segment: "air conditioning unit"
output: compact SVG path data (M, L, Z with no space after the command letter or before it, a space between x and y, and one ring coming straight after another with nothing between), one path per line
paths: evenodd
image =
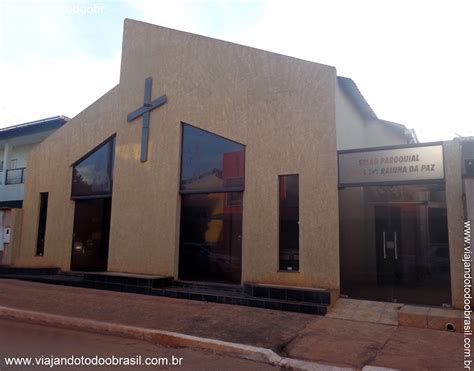
M465 162L465 175L468 176L474 176L474 159L466 159Z

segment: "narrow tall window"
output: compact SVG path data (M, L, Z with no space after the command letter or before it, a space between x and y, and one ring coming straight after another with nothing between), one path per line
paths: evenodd
M40 193L40 206L39 219L38 232L36 252L36 256L43 256L44 252L45 237L46 225L47 216L48 200L48 193L47 192L43 193Z
M299 271L299 179L298 175L283 175L279 177L279 269L285 271Z

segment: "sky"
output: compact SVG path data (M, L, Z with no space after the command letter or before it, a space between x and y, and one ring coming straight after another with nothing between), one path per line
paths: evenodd
M193 0L83 0L0 0L0 128L57 115L75 116L117 84L119 80L123 19L130 18L254 47L336 67L338 75L352 78L379 118L400 123L415 130L421 142L453 139L457 136L474 136L474 0L420 0Z

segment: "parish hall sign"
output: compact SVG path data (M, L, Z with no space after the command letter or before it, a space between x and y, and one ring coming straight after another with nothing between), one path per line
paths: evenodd
M411 147L382 150L370 150L362 152L342 152L338 154L338 164L339 186L371 183L398 182L432 180L444 180L443 148L441 144L433 145Z

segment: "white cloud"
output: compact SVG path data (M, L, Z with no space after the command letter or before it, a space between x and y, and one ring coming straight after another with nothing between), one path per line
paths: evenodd
M266 1L263 15L252 28L219 34L215 36L228 40L300 58L335 66L339 74L353 78L370 104L381 118L402 123L416 129L422 141L450 139L457 134L474 136L474 115L470 109L472 97L471 88L474 84L474 53L471 46L474 33L474 3L468 0L436 1L419 0L415 1L345 0L323 1Z
M464 135L474 135L474 115L470 109L472 97L471 88L474 84L474 57L472 46L474 3L469 0L436 1L378 0L289 1L268 0L263 2L263 10L235 25L229 20L242 18L243 8L253 6L254 2L244 1L162 1L141 0L125 2L132 12L131 17L155 24L214 37L335 66L339 74L353 78L373 108L381 118L402 123L416 129L422 140L450 139L457 133ZM7 56L0 61L2 88L0 92L0 125L12 124L58 114L73 116L90 104L118 82L120 50L113 57L103 58L83 51L74 45L77 37L67 20L55 15L53 23L47 17L59 10L64 11L62 2L53 2L53 8L44 7L38 10L36 28L42 36L43 44L55 47L54 53L32 54L27 61L12 59ZM111 11L114 3L105 2L107 9ZM58 49L64 48L64 55L57 55Z
M51 59L38 54L33 60L22 63L16 63L0 62L1 71L9 71L2 78L2 86L9 88L0 90L0 114L2 126L21 123L63 114L70 117L74 116L92 103L118 83L120 57L98 61L85 55L72 59Z
M32 1L7 2L4 6L2 34L0 38L5 47L0 56L0 77L2 84L0 91L0 127L27 122L58 115L73 117L118 83L121 51L117 50L113 57L99 59L95 56L82 50L77 39L75 25L71 23L72 18L68 16L68 6L74 3L55 0L40 3Z
M129 5L140 12L142 16L139 20L145 22L171 28L188 32L201 33L206 28L206 24L200 18L196 16L202 8L200 6L199 1L186 0L182 1L165 1L143 0L131 1Z

